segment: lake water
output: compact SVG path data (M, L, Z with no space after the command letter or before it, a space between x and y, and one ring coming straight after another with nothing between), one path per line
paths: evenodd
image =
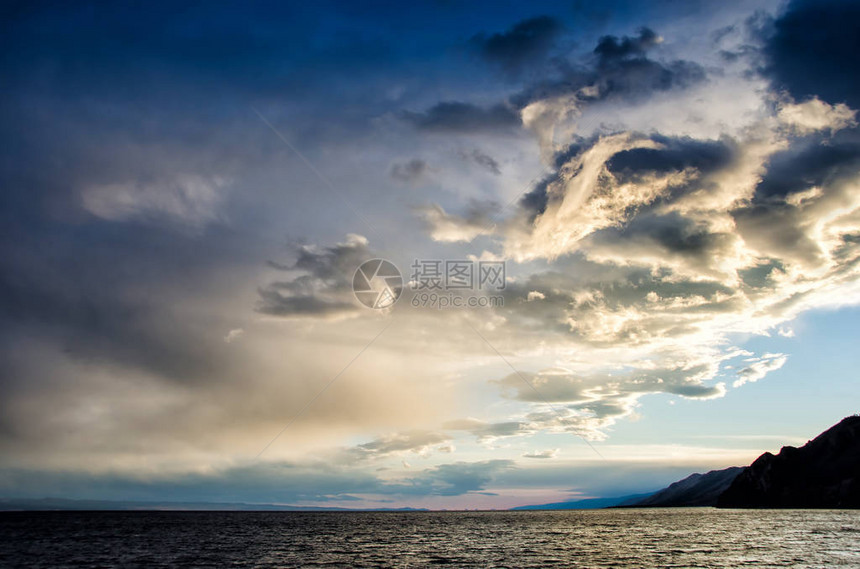
M860 567L860 511L751 511L704 509L653 509L649 510L594 510L590 511L313 513L275 512L53 512L0 514L0 567L418 567L444 565L455 567L720 567Z

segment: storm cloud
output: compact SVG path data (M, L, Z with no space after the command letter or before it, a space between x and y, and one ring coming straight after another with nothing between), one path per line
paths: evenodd
M440 102L423 112L404 111L399 115L402 119L419 129L432 132L445 133L509 132L521 125L520 117L516 111L506 104L497 104L490 107L484 107L461 101L446 101Z
M473 37L471 42L481 55L490 62L498 65L507 72L514 74L522 72L527 65L532 64L545 58L562 29L562 24L557 20L548 16L541 16L520 21L505 32L488 35L484 34L479 34Z
M763 70L765 75L772 80L775 88L787 90L795 100L802 101L816 96L830 104L846 103L855 110L860 108L860 79L852 70L857 68L860 42L857 23L860 19L860 6L848 0L829 0L821 2L806 0L793 0L763 33L767 36L764 52L766 59Z

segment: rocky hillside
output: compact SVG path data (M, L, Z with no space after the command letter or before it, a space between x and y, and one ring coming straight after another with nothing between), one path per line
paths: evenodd
M766 453L762 455L734 479L726 491L721 494L717 502L718 507L747 508L860 508L860 416L850 416L800 448L786 446L776 455Z

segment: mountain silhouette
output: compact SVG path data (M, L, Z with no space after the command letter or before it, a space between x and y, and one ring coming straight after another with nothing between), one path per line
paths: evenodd
M860 508L860 416L855 415L844 419L800 448L785 445L776 456L767 451L747 467L732 467L703 474L694 474L634 503L618 504L622 507L681 507L714 506L726 508Z
M860 508L860 415L848 417L799 448L784 446L776 456L767 451L741 472L718 498L716 506L730 508Z
M651 494L636 494L616 497L579 499L580 500L514 507L510 510L570 510L593 509L600 509L619 506L624 506L638 502Z
M682 507L713 506L717 504L717 499L730 485L735 478L743 471L743 467L731 467L721 470L714 470L703 474L695 473L633 504L634 507Z

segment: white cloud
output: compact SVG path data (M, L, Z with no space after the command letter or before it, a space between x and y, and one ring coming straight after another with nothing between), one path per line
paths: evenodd
M231 343L240 339L244 334L245 330L241 328L231 329L224 338L225 343Z
M733 382L733 387L739 387L747 383L753 383L763 378L769 373L782 367L787 362L787 357L783 354L765 354L760 358L756 359L737 373L738 379Z
M475 210L470 216L464 217L448 214L441 206L433 204L419 209L420 214L427 225L431 236L435 241L446 242L469 242L479 235L492 230L494 224L487 211Z
M496 426L497 436L519 436L543 430L558 432L572 432L587 439L598 440L605 438L604 430L622 418L631 418L642 397L649 394L666 393L699 400L722 397L726 392L724 383L713 381L719 370L719 364L703 359L699 362L678 363L676 368L654 368L643 362L637 369L625 369L601 373L575 373L565 368L549 368L536 373L517 372L494 382L507 398L532 404L534 409L528 413L521 424L503 431ZM484 426L472 431L478 434L488 431L489 427Z
M114 221L152 217L162 217L194 227L199 227L218 220L220 216L219 209L229 180L218 176L210 177L194 174L184 174L168 179L151 182L136 181L88 186L81 191L82 206L92 214L102 218Z
M781 122L791 127L800 134L807 134L818 131L827 130L834 132L849 127L858 125L855 119L856 112L843 103L831 105L822 101L816 97L802 103L785 103L780 106L778 113L778 117Z
M727 391L723 378L730 360L744 354L729 341L733 334L770 334L791 337L790 321L806 309L860 303L860 185L857 170L846 167L811 183L820 162L796 160L790 166L801 170L782 173L783 163L775 159L793 148L799 134L821 136L803 141L828 150L834 143L824 136L856 125L855 112L844 105L828 105L817 99L773 107L773 100L758 81L716 79L718 91L741 88L737 99L724 98L720 112L706 118L707 129L685 128L672 122L671 114L693 112L681 94L677 111L662 107L655 117L657 134L645 135L620 125L578 141L556 172L518 211L491 225L491 238L509 259L510 284L506 293L511 300L495 312L502 319L482 328L509 360L525 360L542 354L568 370L526 373L543 397L559 403L563 420L514 374L498 382L512 399L530 404L534 413L474 426L470 430L481 439L527 435L543 430L571 430L596 439L618 418L631 416L640 398L648 393L670 393L697 399L720 397ZM527 106L523 122L539 133L542 149L554 148L558 127L567 128L580 113L577 100L552 98ZM786 363L786 354L764 354L741 366L734 387L758 380ZM472 238L474 225L468 217L450 216L441 211L431 237ZM623 117L633 124L653 106L650 101ZM731 116L731 125L712 119ZM847 152L836 147L834 160Z
M600 189L605 162L619 151L637 148L652 148L656 146L652 141L625 133L602 138L590 148L564 165L559 172L558 179L547 187L547 195L550 201L546 209L535 221L531 235L522 240L518 234L506 242L506 252L515 259L522 260L545 258L552 260L563 254L575 252L579 247L580 241L597 230L617 224L625 220L633 207L650 203L669 185L658 180L649 185L618 185L610 194Z
M558 130L566 126L567 130L564 134L573 134L574 128L572 121L581 114L579 107L579 97L575 94L564 94L551 99L537 100L522 108L521 115L524 126L534 132L537 136L543 159L548 162L557 150L555 139Z
M412 431L391 434L380 437L369 442L358 445L347 450L347 454L351 460L376 459L390 455L400 455L409 453L427 457L434 446L448 441L451 437L443 433L427 431L416 430Z
M557 457L560 451L557 447L553 449L549 449L524 453L522 456L525 458L538 459L552 459Z

